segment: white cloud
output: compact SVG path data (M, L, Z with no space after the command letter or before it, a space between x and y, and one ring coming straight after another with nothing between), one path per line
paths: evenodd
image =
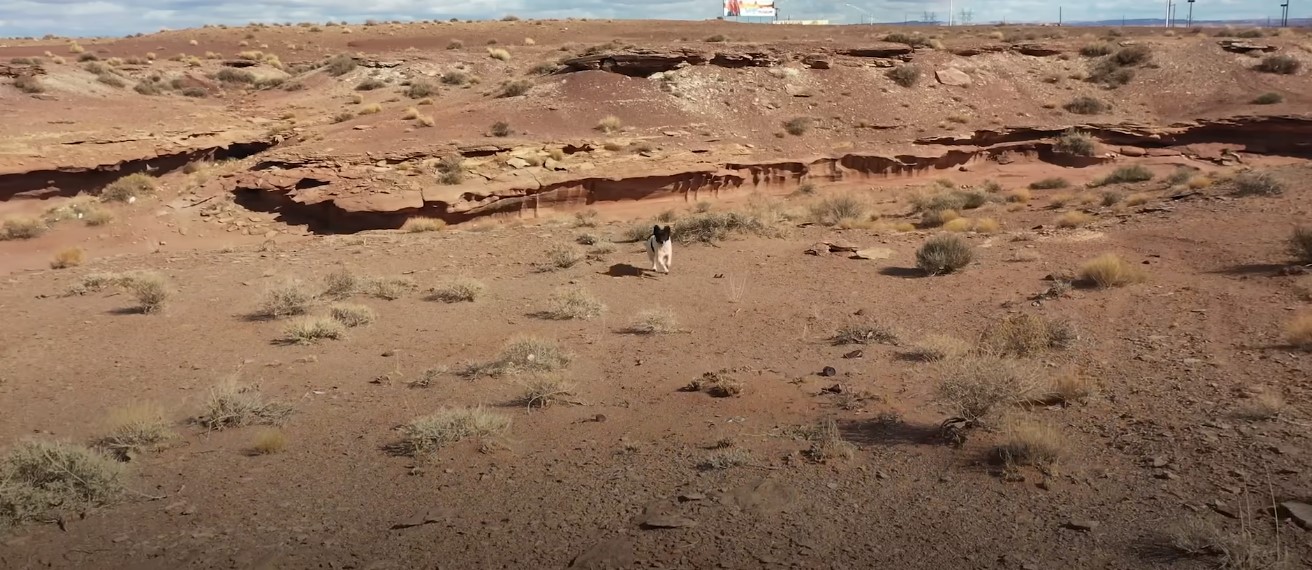
M251 21L340 21L432 19L489 19L512 13L523 18L549 18L704 19L719 16L719 0L379 0L371 3L357 0L272 0L257 3L222 0L2 0L4 19L0 20L0 36L53 35L115 35L199 26L207 23L242 24ZM941 20L947 20L950 0L781 0L779 5L782 17L802 19L822 18L840 22L860 22L865 14L886 22L923 18L925 12L932 12ZM973 22L1049 22L1057 19L1057 5L1049 0L954 0L951 4L958 15L963 8L973 11ZM1165 10L1165 1L1123 0L1089 0L1064 7L1066 21L1104 19L1161 17ZM1194 5L1196 19L1262 18L1278 15L1277 1L1259 5L1251 0L1212 0ZM1188 7L1183 0L1176 14L1182 17Z

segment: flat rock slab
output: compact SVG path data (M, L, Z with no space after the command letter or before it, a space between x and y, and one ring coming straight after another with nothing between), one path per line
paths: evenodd
M949 67L942 69L936 71L936 77L940 83L951 86L966 86L971 84L972 80L970 76L964 72L958 69Z

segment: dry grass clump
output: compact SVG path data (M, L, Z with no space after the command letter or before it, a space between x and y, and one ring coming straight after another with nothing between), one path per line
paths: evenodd
M1000 440L993 451L996 457L1005 464L1013 466L1031 465L1043 468L1050 468L1070 453L1070 444L1064 435L1054 426L1028 419L1011 418L1003 426Z
M418 456L467 439L477 439L490 438L504 434L511 426L511 418L498 413L486 411L480 407L472 408L446 408L432 414L415 419L401 428L402 440L398 446L398 450L409 455Z
M974 220L967 218L955 218L942 224L941 228L945 231L952 232L965 232L970 230L974 224Z
M1273 92L1268 92L1255 97L1251 102L1252 104L1259 105L1267 105L1278 104L1284 101L1284 98L1281 94Z
M403 276L390 276L371 279L366 284L364 289L370 296L389 301L400 299L407 293L416 289L417 285L413 279Z
M1154 175L1151 171L1140 165L1127 166L1119 167L1107 176L1099 180L1096 185L1100 186L1112 184L1144 182L1153 179Z
M507 137L514 133L508 122L502 121L497 121L490 128L490 134L495 137Z
M606 307L604 303L594 295L582 287L569 287L555 290L548 298L548 307L542 314L549 318L563 320L577 319L584 320L598 317L605 311Z
M1095 393L1096 387L1092 379L1085 375L1074 372L1054 376L1050 381L1046 393L1041 400L1046 403L1068 405L1084 401Z
M1189 559L1208 559L1215 568L1227 570L1243 570L1264 569L1277 570L1293 567L1285 550L1261 543L1253 534L1251 521L1238 535L1226 532L1212 522L1197 518L1190 518L1167 529L1151 546L1150 554L1165 561Z
M1288 245L1289 252L1299 261L1305 263L1312 263L1312 226L1295 228L1289 240Z
M268 288L265 292L255 316L260 318L273 319L289 316L305 314L313 305L316 298L303 281L296 279L286 279Z
M857 197L848 195L827 197L811 205L809 209L812 220L823 225L834 226L845 220L860 220L869 218L867 205Z
M970 353L972 348L969 343L954 336L938 334L931 334L924 337L902 353L903 358L925 362L933 362L962 357Z
M874 343L881 344L896 344L898 340L897 334L889 328L876 323L847 324L829 339L835 345L862 344L862 345Z
M541 271L553 271L572 267L585 259L585 254L577 248L566 244L555 244L547 251L546 256L547 263L539 265L538 269Z
M750 453L743 449L739 448L729 448L714 452L703 458L697 462L696 467L700 470L704 471L721 470L748 465L753 462L753 458Z
M280 453L285 450L287 437L282 431L273 429L267 429L261 431L257 434L249 451L251 455L268 455Z
M949 407L954 415L976 423L985 421L999 408L1019 404L1028 400L1040 385L1040 370L1028 362L984 354L964 357L945 361L940 381L935 388L935 400Z
M156 190L154 178L144 173L135 173L118 179L101 190L100 195L102 200L112 202L129 202L142 197L153 195Z
M1080 55L1086 57L1099 57L1109 55L1115 51L1115 47L1113 45L1105 43L1099 44L1092 44L1084 46L1079 50Z
M670 334L678 331L676 315L669 309L661 308L659 309L647 309L639 312L634 321L625 331L634 334Z
M104 449L114 456L122 460L130 460L136 453L160 448L176 435L165 420L162 412L157 406L147 405L136 405L112 411L109 420L109 433L96 441L96 446Z
M1087 262L1080 268L1079 275L1080 279L1090 282L1100 288L1108 288L1144 282L1147 278L1146 272L1139 267L1128 262L1115 253L1107 253Z
M1096 154L1096 142L1090 134L1072 128L1064 132L1059 138L1053 148L1056 152L1068 155L1090 157ZM1065 188L1067 184L1063 178L1049 178L1035 184L1040 184L1045 182L1049 184L1046 188ZM1031 188L1040 189L1045 189L1045 186L1037 186L1031 185Z
M299 319L288 324L284 331L283 341L289 344L307 345L315 343L323 339L339 340L345 337L346 332L343 323L329 317L307 317Z
M45 92L46 88L40 79L34 75L23 74L16 77L13 82L14 87L27 94L37 94Z
M13 216L5 219L0 227L0 240L32 239L45 233L48 228L47 223L39 217L29 216Z
M554 374L543 375L539 374L531 377L522 382L524 390L518 401L529 408L545 408L555 404L568 402L567 397L572 395L575 385L562 377Z
M79 247L70 247L59 250L52 259L50 265L52 269L60 269L78 266L82 264L85 260L85 250Z
M782 214L770 204L758 203L742 211L718 212L702 212L676 220L672 227L673 239L680 243L712 243L724 240L735 234L748 234L766 237L779 237L784 234L781 226L784 220ZM644 228L642 235L637 241L645 240L650 234L650 228Z
M618 132L622 127L622 122L618 117L612 115L602 118L594 128L599 131L608 134Z
M116 283L125 289L137 299L138 303L137 310L142 313L149 314L161 311L171 294L166 281L162 275L152 272L133 272L121 276Z
M831 460L850 459L855 456L856 446L843 438L836 421L832 419L827 419L810 428L805 429L803 434L806 440L810 442L810 447L802 453L808 460L819 463L824 463Z
M1308 312L1295 317L1286 327L1286 337L1288 341L1292 346L1306 350L1312 351L1312 312Z
M512 56L507 50L498 48L488 48L487 50L489 57L502 61L509 61Z
M1241 196L1275 196L1283 193L1285 187L1270 173L1249 171L1240 174L1234 178L1232 182L1235 194Z
M125 490L125 470L122 464L100 452L83 446L58 442L29 440L17 443L0 458L0 528L32 520L53 521L62 513L72 513L113 503L120 499Z
M1087 96L1080 96L1063 105L1064 109L1073 114L1086 115L1092 115L1105 113L1111 110L1111 106L1098 99Z
M503 83L497 95L498 97L505 98L520 96L527 94L532 89L533 85L531 81L520 79Z
M1049 177L1029 184L1029 188L1034 190L1057 189L1067 188L1071 184L1065 178L1057 177Z
M352 296L359 292L367 285L367 281L357 276L353 273L345 268L341 268L329 274L325 279L326 285L324 296L335 299L344 299Z
M970 264L974 258L973 250L966 240L954 234L941 234L930 239L916 251L916 266L930 276L955 272Z
M567 367L573 357L553 342L533 337L520 337L507 342L495 360L469 365L462 371L462 375L469 377L481 377L485 376L498 377L519 373L544 373L551 372Z
M368 325L377 320L377 314L372 308L362 305L354 304L338 303L330 306L330 316L335 320L345 326L351 328Z
M1031 314L1015 314L993 323L981 335L979 346L983 351L1000 356L1011 355L1021 357L1030 356L1048 349L1069 349L1078 339L1078 335L1071 323L1065 320L1054 320Z
M1093 221L1093 216L1080 211L1071 211L1064 214L1057 219L1056 225L1061 228L1077 228L1088 224Z
M330 75L335 77L343 75L355 69L357 65L354 58L346 54L340 54L330 59L324 66L324 70Z
M458 277L450 280L444 284L431 290L430 300L438 300L449 303L464 302L474 302L485 293L486 287L482 282L468 277Z
M283 403L267 401L256 387L239 384L234 380L227 380L212 388L197 422L209 429L216 430L254 425L278 425L292 413L291 406Z
M413 217L406 220L401 229L408 233L417 233L434 232L443 230L448 225L445 221L437 218L425 217Z
M1264 57L1261 61L1254 69L1267 73L1286 75L1292 75L1298 72L1301 67L1301 63L1297 58L1287 55L1269 55Z

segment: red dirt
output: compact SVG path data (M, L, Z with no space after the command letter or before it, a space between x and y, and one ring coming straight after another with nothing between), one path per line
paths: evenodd
M916 89L897 87L877 68L835 55L832 70L806 70L794 56L873 44L885 32L871 28L561 21L393 26L179 30L137 38L81 42L104 59L157 53L161 60L129 76L188 71L169 55L263 49L290 64L357 50L367 60L405 62L378 72L395 83L361 95L384 111L334 124L367 68L337 78L307 70L301 91L222 89L220 98L149 97L96 84L59 42L10 41L0 59L56 52L71 62L46 65L52 88L36 98L0 84L0 177L59 168L82 169L279 137L282 144L239 160L159 174L160 195L110 207L116 220L95 229L67 219L35 239L0 241L0 400L0 443L35 437L85 443L103 435L109 412L144 401L161 405L181 436L172 445L129 462L129 495L117 504L2 530L0 568L829 567L948 568L1165 568L1158 545L1168 530L1195 521L1244 538L1263 563L1277 551L1290 568L1312 565L1312 534L1268 509L1273 501L1311 501L1312 353L1287 345L1282 327L1312 307L1312 283L1284 248L1292 229L1310 219L1307 155L1283 133L1246 131L1161 149L1103 139L1089 167L1059 166L1040 147L992 157L1002 145L950 147L982 154L959 167L870 176L845 168L735 187L699 188L630 178L845 155L937 157L951 149L914 140L1007 128L1059 129L1086 122L1144 128L1245 114L1308 116L1308 77L1254 74L1249 57L1226 53L1209 37L1130 34L1153 47L1155 64L1115 91L1068 79L1085 61L1002 52L965 57L926 47L911 58L927 72ZM927 334L947 334L972 342L991 323L1020 312L1073 322L1079 341L1026 359L1052 378L1074 372L1096 383L1097 392L1081 404L1019 407L1010 413L1055 427L1070 443L1052 469L1001 466L989 454L1004 433L981 426L960 449L944 445L937 426L953 412L932 396L950 363L909 362L903 353ZM505 177L610 177L633 198L596 203L585 187L514 217L475 219L438 233L375 231L335 236L310 207L252 212L230 191L237 180L326 175L329 185L299 191L373 214L410 216L432 196L530 199ZM339 266L363 276L408 276L419 286L395 301L356 297L379 313L377 323L307 347L278 344L285 322L248 319L268 285L297 276L316 289ZM492 98L502 79L524 79L527 68L615 39L646 48L777 50L794 70L695 66L676 73L686 90L670 94L654 80L592 70L536 78L527 97ZM963 272L928 278L915 269L915 251L940 229L895 230L894 224L920 222L911 204L940 180L972 188L992 179L1009 192L1054 175L1069 179L1069 190L1035 190L1026 204L993 200L962 215L1000 221L999 233L963 233L977 257ZM429 369L491 359L508 339L525 333L554 340L575 356L564 375L576 384L575 402L532 411L519 404L522 378L465 379L448 373L427 389L406 386ZM739 236L712 245L678 243L671 275L651 275L642 246L619 237L662 213L749 211L764 199L789 215L781 237ZM282 454L248 455L259 426L209 432L192 423L211 387L233 375L292 407ZM398 426L447 406L480 406L513 419L504 439L461 442L419 458L393 455ZM162 272L174 294L161 314L133 314L123 291L64 295L86 275L139 269ZM1058 278L1105 251L1118 253L1148 272L1145 283L1038 298ZM483 81L467 89L447 87L420 109L436 127L406 121L399 80L451 71L461 61ZM608 306L602 317L578 322L539 319L553 289L582 285ZM0 196L0 216L37 215L116 174L85 173L85 185ZM856 448L852 457L813 462L795 428L831 420ZM803 223L816 202L834 196L858 197L880 220L846 220L853 230ZM566 270L539 272L546 250L588 233L619 243ZM492 156L469 156L466 184L442 187L426 161L481 145L502 145ZM475 303L430 302L423 291L455 276L476 277L489 291ZM834 346L829 340L842 326L867 321L897 331L894 345ZM679 319L677 334L643 336L623 333L640 310L668 307ZM1286 190L1279 196L1235 196L1233 177L1248 167L1274 173ZM506 166L512 157L586 143L594 147L562 158L568 172ZM704 373L725 370L745 387L738 398L679 390ZM704 472L697 467L724 438L752 456L748 465ZM824 241L892 250L887 260L802 253ZM1275 420L1235 417L1260 392L1280 394L1286 406ZM1081 93L1112 101L1113 112L1092 118L1067 114L1059 105ZM1084 185L1131 163L1152 169L1153 181L1088 188ZM1093 40L1070 30L1021 29L1071 54ZM985 29L942 32L946 50L998 44ZM979 80L967 89L939 85L932 73L951 62ZM83 267L48 269L53 252L75 245L89 251ZM800 115L817 119L806 135L777 137L782 121ZM1305 60L1303 37L1262 38ZM1057 218L1074 210L1091 216L1087 227L1058 228ZM593 128L607 114L619 117L627 130L608 136ZM1283 93L1284 103L1259 108L1246 102L1266 90ZM485 56L489 37L513 53L509 64ZM1181 166L1210 185L1164 182ZM597 210L597 228L574 227L575 212ZM1169 561L1171 568L1209 567L1217 557ZM485 134L500 119L516 131L505 139ZM650 153L601 148L646 142ZM696 41L717 33L731 36L727 46ZM678 528L644 528L658 514ZM196 77L218 68L206 59Z

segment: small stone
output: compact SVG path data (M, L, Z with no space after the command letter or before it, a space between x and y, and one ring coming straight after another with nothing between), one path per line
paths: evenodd
M827 377L831 377L836 376L837 372L835 368L831 366L827 366L820 372L820 376Z
M1066 528L1087 532L1097 528L1099 526L1099 522L1094 520L1080 519L1072 520L1066 523Z
M1165 467L1169 464L1169 460L1163 456L1156 456L1151 459L1150 463L1151 467L1156 468L1161 468Z
M689 518L670 515L654 515L648 517L642 522L640 526L646 529L686 528L696 526L697 522Z
M707 497L701 493L686 493L678 496L678 500L681 502L698 501L705 499Z
M1168 470L1163 470L1163 471L1156 473L1154 477L1165 480L1175 480L1179 478L1177 474L1172 471Z
M1287 501L1280 504L1280 510L1304 529L1312 530L1312 505L1297 501Z
M952 86L963 86L970 85L972 81L971 77L964 72L958 69L949 67L942 69L936 71L936 77L941 84Z
M859 349L858 350L854 350L843 355L843 359L854 359L863 357L863 351Z
M387 350L382 353L381 354L382 357L390 357L395 356L398 352L394 349L390 349L392 350Z

